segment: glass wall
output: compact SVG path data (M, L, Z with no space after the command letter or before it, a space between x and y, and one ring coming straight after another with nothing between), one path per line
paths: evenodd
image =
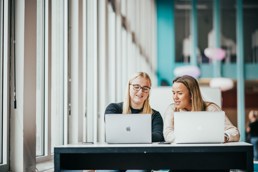
M9 114L9 65L9 35L10 33L9 24L8 24L10 20L9 10L8 6L11 4L6 0L2 0L1 2L0 0L0 171L7 171L9 166L9 162L8 160L9 156L8 151L9 146L8 144L9 132L8 128L9 128L8 120Z
M84 1L62 0L39 0L30 4L20 1L12 1L2 0L0 4L0 121L0 164L6 164L8 159L12 160L9 168L4 169L0 166L0 171L16 171L22 169L45 170L53 167L41 165L43 162L52 160L54 147L65 144L83 142L105 142L104 131L104 113L106 106L110 103L123 101L124 93L128 77L138 71L146 71L153 79L153 86L156 86L156 59L156 33L155 12L155 0L146 0L139 2L127 0L123 1L100 1L92 0ZM30 74L27 61L34 60L35 52L36 56L35 66ZM12 16L18 17L11 22L8 18L8 9L12 10ZM19 95L18 108L14 107L15 95ZM36 39L30 39L30 32L36 31ZM7 140L8 128L13 128ZM9 116L15 116L10 122L10 127L8 122ZM8 73L8 64L11 68L11 74ZM35 108L26 105L35 103ZM16 58L15 54L21 54L21 58ZM25 105L27 111L32 112L28 115L24 109ZM30 151L23 151L28 145ZM15 33L19 41L14 40ZM7 39L13 39L9 45ZM7 112L10 104L11 113ZM35 165L34 153L38 166ZM19 145L17 140L23 140ZM28 48L34 46L33 51ZM16 74L18 82L16 86ZM8 31L13 31L11 35ZM30 91L28 86L32 86ZM10 158L6 157L10 153ZM27 56L29 52L33 53ZM8 53L12 55L11 59ZM10 88L8 85L10 80ZM26 94L31 91L31 94Z
M36 62L37 66L36 65L37 71L37 82L36 97L37 95L36 102L36 127L37 125L36 132L36 144L37 142L36 148L36 152L37 156L43 156L44 154L44 148L46 137L45 133L46 134L44 130L46 122L45 103L45 74L44 75L45 67L45 50L44 46L45 38L44 40L45 26L45 10L45 1L37 1L37 64Z
M121 1L121 3L117 3L106 1L97 1L93 0L87 1L60 1L51 1L51 15L46 1L38 3L38 18L37 23L38 27L37 44L37 146L38 163L47 158L51 160L51 155L55 146L71 143L86 142L101 142L105 141L104 132L104 113L106 106L110 103L123 101L124 91L128 77L137 71L144 71L149 73L151 77L155 80L155 53L155 29L148 31L140 31L139 28L147 22L150 27L155 28L155 23L151 23L146 18L150 16L154 19L155 5L154 1L146 1L140 4L130 1ZM134 7L139 6L151 8L146 11L149 15L141 13L134 14ZM141 22L136 20L137 16L140 16ZM141 38L141 34L146 36ZM148 49L153 50L148 53ZM152 86L156 86L155 81Z
M191 50L191 25L192 1L187 1L175 0L175 15L176 49L176 62L184 62L188 63L189 61ZM220 17L219 19L221 39L221 46L226 52L226 56L222 63L236 63L236 45L237 47L236 38L236 0L229 0L225 1L220 1L218 8L219 13ZM196 5L197 11L197 20L198 48L197 52L199 61L199 63L208 63L211 61L204 55L204 49L208 47L214 46L214 31L213 27L214 17L214 1L210 0L198 0ZM257 20L258 14L256 12L258 8L258 1L243 1L244 41L244 56L245 62L250 63L257 63L257 54L258 23L253 21Z

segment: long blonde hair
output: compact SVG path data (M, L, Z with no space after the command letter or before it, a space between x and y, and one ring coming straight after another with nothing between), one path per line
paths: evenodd
M124 101L123 106L123 114L130 114L131 112L131 107L130 109L131 104L130 89L130 85L132 81L138 77L142 77L144 79L148 80L150 84L150 88L151 86L151 80L148 74L144 72L139 72L135 73L128 81L127 86L125 93ZM150 92L147 98L144 103L142 113L147 114L152 114L152 109L149 102Z
M205 108L211 104L211 102L210 102L206 104L203 99L200 90L199 85L196 79L191 76L187 75L183 75L183 76L178 77L173 80L173 83L182 83L187 88L189 92L191 97L192 111L203 111L207 109Z

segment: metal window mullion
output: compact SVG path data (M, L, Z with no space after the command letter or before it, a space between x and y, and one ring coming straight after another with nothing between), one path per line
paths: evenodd
M2 52L2 59L3 57L2 65L3 69L2 80L2 99L3 97L2 104L2 125L3 123L2 130L3 133L2 138L2 164L5 165L5 163L7 168L9 163L8 161L9 155L8 151L9 149L8 143L9 133L8 129L9 125L8 117L9 111L9 71L10 73L9 65L9 61L10 61L9 57L10 53L8 50L10 49L9 46L9 41L10 30L8 22L10 20L9 16L9 9L10 11L9 5L10 1L6 0L1 1L4 2L3 5L3 23L2 28L3 26L3 32L2 43L3 47Z
M107 47L106 40L107 35L106 34L107 29L106 18L107 17L106 13L106 9L107 5L106 1L99 1L98 4L98 55L99 61L98 63L99 67L98 72L99 70L99 76L98 80L102 82L100 83L98 87L99 91L99 96L97 97L102 97L98 99L99 106L98 110L98 141L103 142L105 141L105 137L104 132L105 134L104 123L104 114L106 106L108 102L106 100L108 99L106 98L107 92L107 87L106 87L108 79L106 79L107 68L106 65L107 61L106 60Z
M61 50L63 53L63 113L63 144L68 144L68 118L70 109L69 104L70 106L69 89L70 80L68 65L69 61L68 58L69 50L68 41L69 41L68 37L69 19L68 14L69 16L68 5L68 0L63 0L63 23L62 22L63 28L63 49Z

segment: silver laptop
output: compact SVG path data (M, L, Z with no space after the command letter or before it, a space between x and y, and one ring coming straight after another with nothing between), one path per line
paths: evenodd
M151 135L152 137L151 130L151 114L106 114L105 117L105 130L106 142L109 143L150 143L152 142Z
M218 112L212 112L202 111L200 112L175 112L174 115L174 122L175 142L178 143L223 143L224 141L224 128L225 112L222 111Z

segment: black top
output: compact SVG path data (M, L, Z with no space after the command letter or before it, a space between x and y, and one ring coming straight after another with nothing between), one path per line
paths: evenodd
M160 142L164 141L163 132L163 120L159 112L153 109L152 118L152 142ZM123 102L119 103L112 103L108 105L105 111L105 115L108 114L121 114L123 110ZM142 109L135 109L131 108L132 113L134 114L142 112Z
M253 137L258 137L258 122L256 119L256 121L249 124L250 130L250 136Z

